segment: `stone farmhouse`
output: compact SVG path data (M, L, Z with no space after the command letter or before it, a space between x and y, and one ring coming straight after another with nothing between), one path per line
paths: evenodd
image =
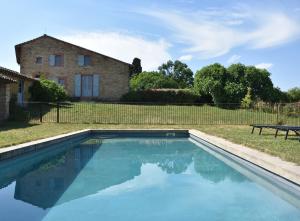
M30 97L28 89L32 82L43 76L47 79L53 80L64 87L70 97L76 98L80 100L89 100L116 101L120 99L123 95L129 91L129 81L131 64L119 60L90 50L61 40L47 35L44 35L39 37L15 46L16 58L17 62L20 66L20 73L0 66L0 121L8 118L9 114L9 103L12 99L22 106L26 104Z
M20 73L29 77L36 78L44 77L55 81L63 86L70 97L75 97L82 100L119 100L121 96L129 91L129 80L131 64L115 59L81 47L58 39L47 35L42 36L26 42L16 45L15 48L17 62L20 66Z

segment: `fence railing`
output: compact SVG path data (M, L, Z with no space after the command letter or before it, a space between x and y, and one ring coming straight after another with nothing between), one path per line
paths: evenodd
M257 123L262 124L281 124L300 125L300 103L278 104L271 104L259 103L247 109L242 109L239 104L220 104L217 106L213 104L180 104L126 103L84 102L49 103L35 102L24 103L24 108L15 108L11 114L11 119L20 121L41 122L74 123L89 123L112 124L168 124L172 125L176 124L187 125L213 124L218 125L241 125Z

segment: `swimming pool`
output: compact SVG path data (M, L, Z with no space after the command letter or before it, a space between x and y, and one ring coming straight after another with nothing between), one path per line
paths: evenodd
M223 220L243 220L247 221L260 220L300 220L300 201L299 186L277 178L267 172L248 163L217 150L211 145L191 137L186 133L96 133L66 140L38 151L29 153L12 159L5 160L0 163L0 220L132 220Z

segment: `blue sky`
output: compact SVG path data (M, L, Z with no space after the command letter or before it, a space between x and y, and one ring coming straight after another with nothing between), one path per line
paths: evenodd
M0 43L1 47L0 60L0 65L16 70L20 70L15 58L14 45L39 36L45 33L99 52L131 63L133 57L141 57L144 70L155 70L161 63L171 59L179 59L185 62L195 71L206 65L217 62L226 66L238 62L267 69L272 73L271 77L274 84L284 90L300 85L300 0L263 0L257 1L213 0L175 0L171 1L145 0L101 1L91 0L79 1L75 0L69 1L56 0L48 1L29 0L25 1L10 0L2 2Z

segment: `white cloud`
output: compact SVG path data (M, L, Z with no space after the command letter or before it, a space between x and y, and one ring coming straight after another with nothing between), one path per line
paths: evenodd
M287 15L279 13L275 13L265 16L260 15L260 23L258 28L254 31L249 34L250 39L252 44L254 48L266 48L275 46L283 44L292 40L299 37L300 31L300 23L295 21L288 17Z
M227 10L215 9L203 11L185 13L167 10L165 11L147 11L141 12L147 15L159 19L160 23L164 23L172 31L176 41L186 46L184 51L200 58L213 58L229 53L233 48L242 47L254 49L274 47L294 40L300 37L300 21L283 12L277 11L263 11L255 9L244 8Z
M232 55L227 61L228 64L238 63L236 62L239 61L241 57L242 56L236 55Z
M255 67L261 69L265 69L269 70L273 65L272 63L262 63L255 65Z
M78 33L61 36L59 38L71 43L78 45L103 54L109 56L119 59L126 62L131 63L134 57L138 57L142 60L142 64L143 70L155 70L160 65L167 60L171 59L171 55L169 54L168 49L171 45L163 39L153 40L149 40L144 38L140 36L135 36L127 34L116 32L80 32Z
M183 61L188 61L192 60L193 56L189 54L185 55L182 55L182 56L178 58L178 60Z

